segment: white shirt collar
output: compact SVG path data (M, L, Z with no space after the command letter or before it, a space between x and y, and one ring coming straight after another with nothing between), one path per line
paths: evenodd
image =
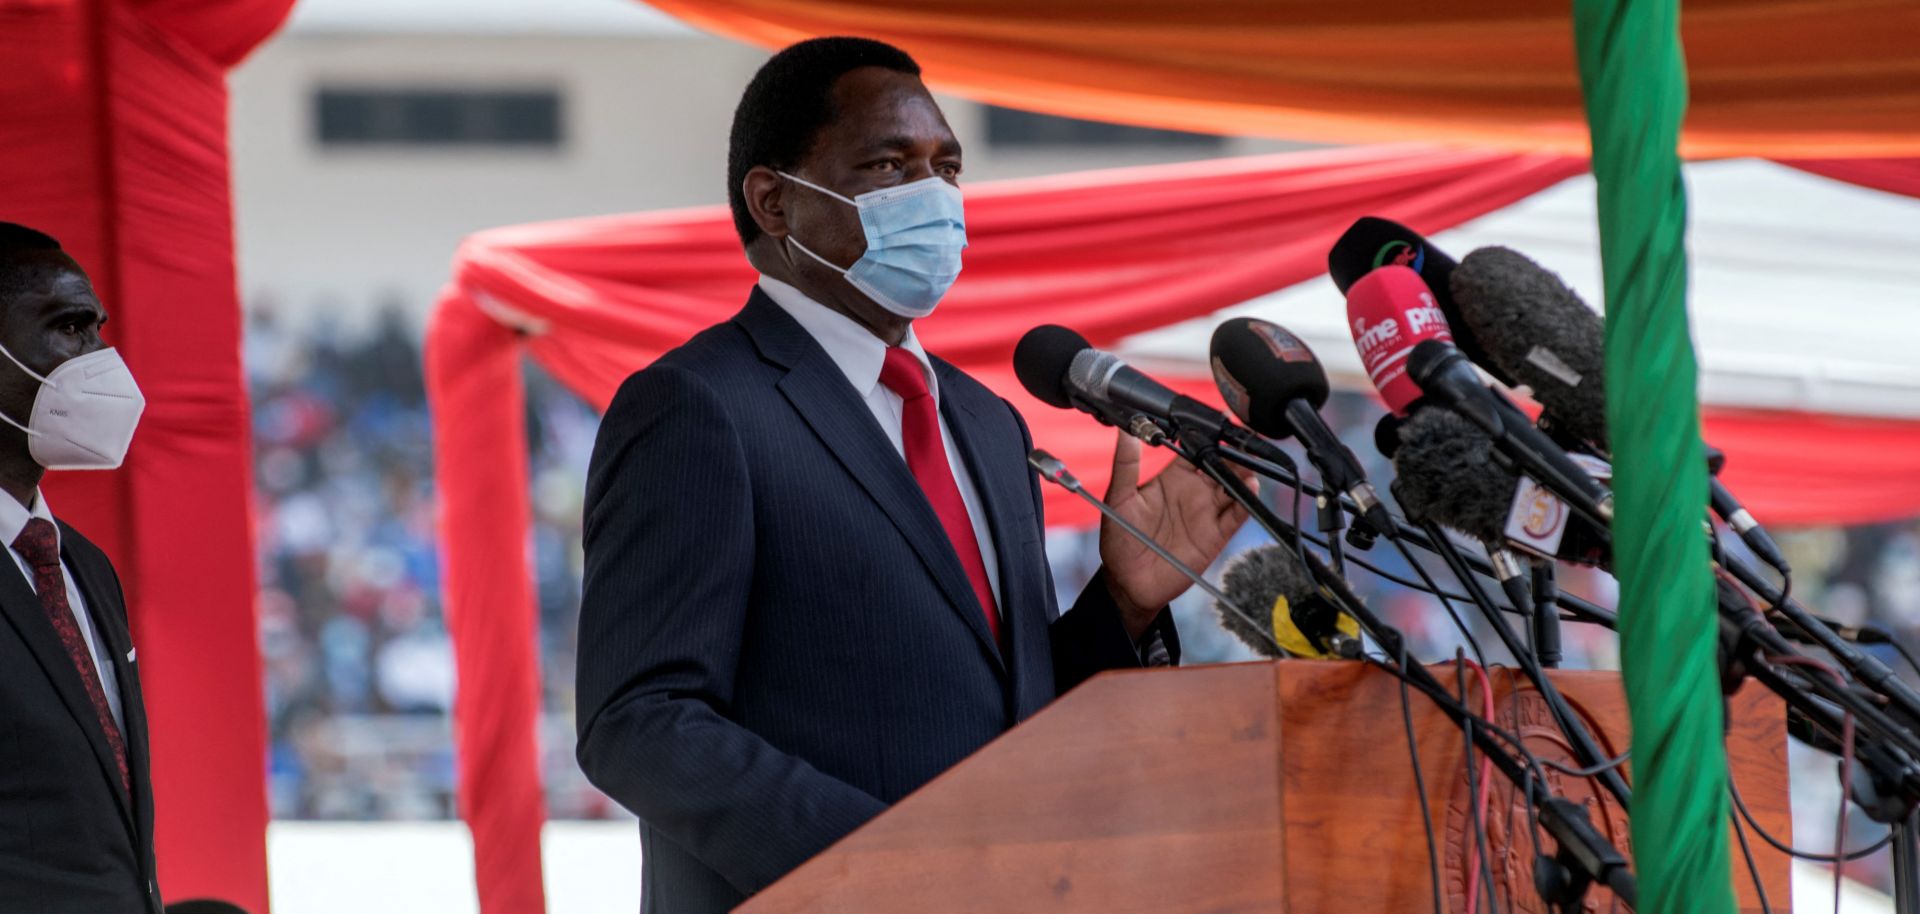
M0 544L10 548L20 535L31 518L39 518L52 522L53 518L43 495L36 488L31 509L23 506L10 495L0 492ZM56 523L56 545L58 542L58 528Z
M758 279L761 290L795 320L826 352L861 396L866 398L878 385L888 346L866 328L850 318L814 300L791 284L763 275ZM922 368L935 403L939 402L938 382L928 356L921 345L913 328L910 324L900 346L916 357Z

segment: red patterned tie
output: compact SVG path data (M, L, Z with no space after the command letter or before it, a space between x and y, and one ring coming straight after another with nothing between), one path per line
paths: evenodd
M115 757L123 787L130 794L130 773L123 736L114 721L97 671L69 603L57 542L57 532L53 522L40 518L31 518L12 545L13 549L26 559L33 572L34 588L40 599L42 607L85 686L98 720Z
M943 443L936 404L929 391L921 363L911 352L897 346L887 349L880 380L903 400L903 442L907 464L936 512L968 576L997 644L1000 637L1000 620L976 533L955 479Z

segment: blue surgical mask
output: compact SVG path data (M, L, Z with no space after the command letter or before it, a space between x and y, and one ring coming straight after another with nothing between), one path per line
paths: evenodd
M961 191L938 175L896 187L867 192L851 198L781 171L776 174L853 206L858 210L866 241L866 251L849 268L842 268L823 258L789 235L787 240L809 256L844 276L850 284L893 314L914 320L929 315L956 279L961 267L961 251L967 246Z

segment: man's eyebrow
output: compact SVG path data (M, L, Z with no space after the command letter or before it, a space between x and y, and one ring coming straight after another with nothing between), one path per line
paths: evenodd
M51 321L82 320L92 320L104 325L107 318L103 309L85 303L70 301L56 301L42 309L43 318Z
M912 139L903 135L895 135L876 140L862 146L862 152L868 154L882 152L906 150L910 149L915 145Z
M896 135L875 140L861 147L861 154L869 155L887 152L910 151L920 143L913 138L903 135ZM937 154L945 156L957 156L962 154L962 148L957 138L949 137L939 142Z

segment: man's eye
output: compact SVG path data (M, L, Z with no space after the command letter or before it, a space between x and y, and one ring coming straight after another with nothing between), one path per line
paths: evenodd
M869 167L877 171L885 172L889 172L897 170L901 167L901 163L897 160L893 159L887 159L874 162Z
M937 166L940 175L950 178L958 178L962 172L962 166L957 163L945 163Z

